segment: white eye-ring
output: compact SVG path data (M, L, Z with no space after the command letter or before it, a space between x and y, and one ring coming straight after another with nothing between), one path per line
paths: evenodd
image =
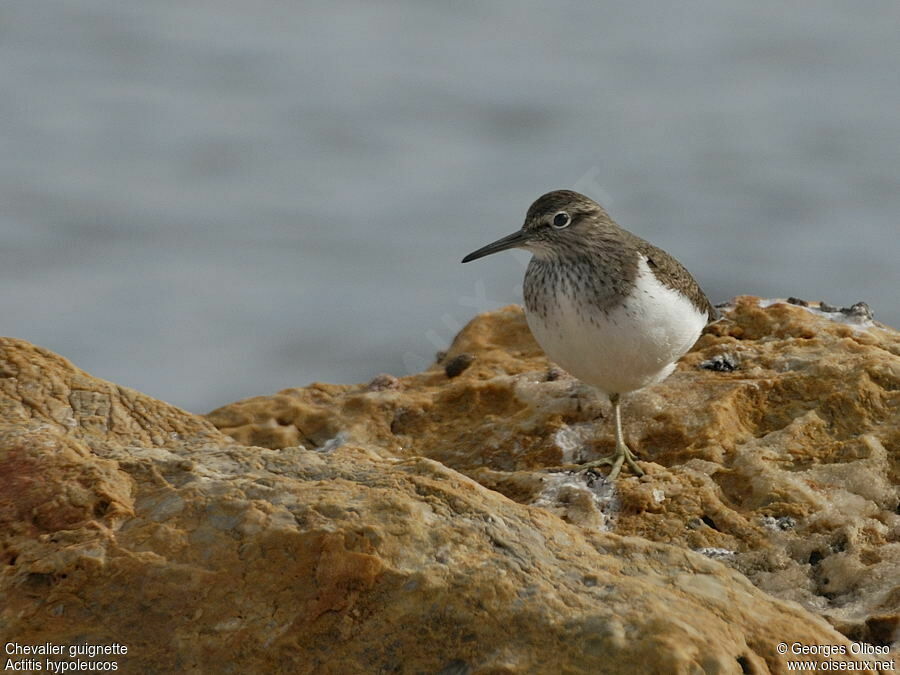
M552 226L556 229L562 229L566 227L571 223L571 219L568 213L562 211L555 214L551 222Z

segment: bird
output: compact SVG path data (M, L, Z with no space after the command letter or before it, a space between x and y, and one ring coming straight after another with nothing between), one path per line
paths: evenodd
M621 396L664 381L675 369L677 361L693 346L708 323L716 318L717 312L690 272L673 256L618 225L599 203L573 190L556 190L542 195L528 208L522 228L463 257L465 263L515 247L533 254L525 274L523 288L527 325L548 358L573 376L607 395L612 405L615 428L615 450L611 455L575 466L586 472L609 464L608 481L616 480L625 464L638 476L645 474L624 439L621 418Z

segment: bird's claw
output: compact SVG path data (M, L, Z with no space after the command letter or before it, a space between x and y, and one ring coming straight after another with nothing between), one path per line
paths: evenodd
M604 477L609 481L615 480L625 463L637 476L642 476L646 473L637 465L635 456L627 446L622 443L613 454L580 464L571 464L545 468L545 472L574 471L581 473L592 473L602 476L596 469L601 466L607 465L611 466L610 472Z

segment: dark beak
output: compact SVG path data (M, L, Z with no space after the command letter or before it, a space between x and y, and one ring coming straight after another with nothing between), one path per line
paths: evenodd
M481 248L469 254L462 259L462 263L466 263L495 253L517 247L523 246L530 238L525 230L519 230L511 234Z

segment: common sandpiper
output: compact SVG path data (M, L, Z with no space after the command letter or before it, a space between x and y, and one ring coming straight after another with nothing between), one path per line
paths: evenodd
M523 248L533 254L524 278L524 294L527 322L534 337L551 360L584 382L608 395L614 412L616 448L612 455L579 465L583 471L607 464L612 466L607 478L614 481L625 463L638 475L644 474L624 440L621 421L620 396L660 382L672 373L678 360L693 346L706 325L717 313L696 281L682 264L666 252L619 226L596 201L570 190L548 192L535 201L528 210L521 229L465 256L463 263L511 248Z

